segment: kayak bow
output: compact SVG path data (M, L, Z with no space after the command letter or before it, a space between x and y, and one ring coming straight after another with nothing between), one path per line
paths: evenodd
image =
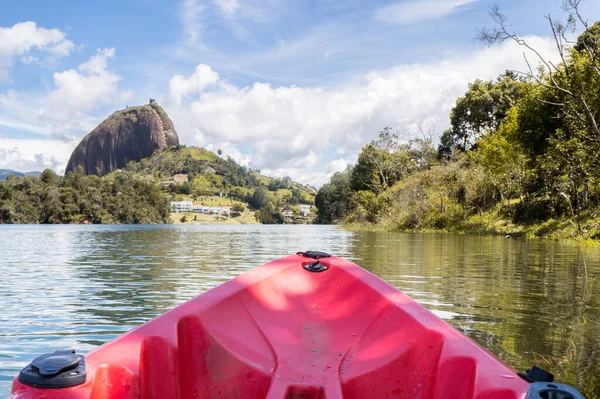
M578 398L582 396L552 396L561 392L570 395L561 385L542 382L531 384L479 346L407 296L377 277L346 260L318 252L307 252L283 258L254 269L187 302L89 353L86 357L67 351L58 352L39 358L23 369L12 388L12 399L56 398L79 399L147 398L158 399L256 398L261 399L327 399L392 398L471 399Z

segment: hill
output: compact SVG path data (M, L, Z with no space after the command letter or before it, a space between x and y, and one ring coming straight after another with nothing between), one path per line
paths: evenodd
M261 175L259 171L238 164L231 158L224 159L212 152L200 147L188 147L179 145L164 150L138 162L130 162L123 170L146 181L161 185L173 200L188 200L209 204L211 197L229 198L232 205L235 201L243 203L253 210L264 210L264 218L258 217L262 222L283 222L282 210L291 210L295 215L287 221L308 222L299 216L299 204L313 205L316 192L314 188L292 181L290 177L276 178Z
M86 175L97 175L101 176L121 168L131 161L138 161L164 149L179 144L179 139L171 120L165 111L152 99L148 105L129 107L112 114L90 133L83 138L70 157L65 173L79 171Z
M14 170L8 169L0 169L0 180L5 180L9 177L7 176L13 175L18 177L31 176L37 176L41 174L42 173L38 171L28 172L19 172Z

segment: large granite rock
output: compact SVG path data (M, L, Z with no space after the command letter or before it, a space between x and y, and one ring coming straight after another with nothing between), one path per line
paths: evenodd
M116 112L103 122L90 133L86 135L73 152L67 165L65 173L71 171L75 172L81 167L82 172L87 175L95 174L101 176L124 167L129 161L138 161L168 147L178 145L179 139L172 122L165 111L156 102L152 102L148 105L132 107Z

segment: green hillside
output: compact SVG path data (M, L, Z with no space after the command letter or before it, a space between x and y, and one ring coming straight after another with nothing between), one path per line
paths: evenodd
M308 222L308 220L300 217L298 209L299 204L314 205L316 189L293 181L290 177L274 178L261 175L259 171L237 164L232 158L224 159L214 153L203 148L182 146L176 146L164 150L139 162L130 162L124 170L144 180L161 186L171 200L191 200L195 202L209 204L211 197L225 197L233 201L245 203L249 209L256 210L259 221L266 223L284 223L283 210L292 210L295 217L289 220ZM113 178L118 172L114 172L106 178Z

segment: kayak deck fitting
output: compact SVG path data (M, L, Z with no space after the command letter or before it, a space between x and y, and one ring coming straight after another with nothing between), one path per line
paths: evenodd
M277 260L252 270L187 302L89 353L85 358L85 364L73 353L59 352L54 359L42 359L27 366L13 384L11 399L55 398L128 399L141 398L164 399L252 398L261 399L360 399L366 398L483 399L526 399L530 384L505 365L426 309L384 281L348 261L317 252L307 252ZM54 388L43 388L53 383Z

